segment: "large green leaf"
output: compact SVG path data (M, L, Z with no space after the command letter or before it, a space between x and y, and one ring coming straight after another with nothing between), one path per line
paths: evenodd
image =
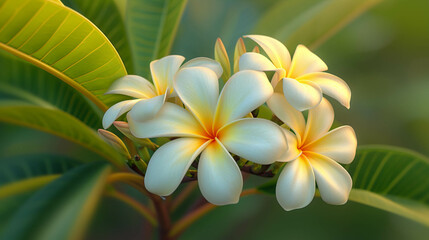
M0 122L4 122L16 125L28 127L49 133L70 141L80 145L83 147L96 153L115 164L119 166L123 164L121 161L121 156L110 146L101 139L93 130L72 116L62 111L33 106L0 106Z
M133 54L133 60L136 73L146 77L150 77L149 64L151 61L168 55L175 37L178 25L181 19L182 14L186 4L187 0L128 0L126 10L126 23L130 39L131 47Z
M41 154L37 155L18 155L10 157L0 159L0 186L13 182L21 180L26 179L47 175L52 175L64 173L66 171L77 166L80 162L75 160L67 157L51 155ZM81 163L82 162L87 161L92 159L82 159Z
M2 70L0 73L0 99L15 99L24 100L32 104L54 109L57 108L69 113L77 118L92 128L101 128L101 112L81 94L71 87L50 74L34 66L27 62L20 60L7 52L0 53L0 66L2 66Z
M268 35L274 37L285 43L288 47L293 48L299 44L303 44L311 48L315 48L321 44L334 34L340 30L350 22L373 6L383 0L322 0L290 0L288 1L279 1L268 10L257 24L253 32Z
M353 180L353 188L350 194L349 200L381 209L394 213L429 226L429 159L417 153L401 148L385 146L365 146L358 148L356 159L350 164L345 165ZM259 190L267 193L274 194L276 182L273 180L261 186Z
M54 75L73 87L87 97L103 110L107 109L106 105L110 105L123 98L118 96L108 95L103 95L113 81L122 76L127 74L121 59L113 46L100 30L92 23L80 14L71 9L47 0L0 0L0 47Z
M96 25L109 39L119 53L129 73L133 73L134 72L129 42L123 17L121 15L120 10L114 0L63 0L62 2L67 6L77 11L86 17Z
M99 199L103 192L107 177L110 171L109 165L97 162L93 162L76 168L66 173L62 176L44 187L27 200L16 212L5 229L2 235L1 239L33 239L37 240L74 239L81 238Z

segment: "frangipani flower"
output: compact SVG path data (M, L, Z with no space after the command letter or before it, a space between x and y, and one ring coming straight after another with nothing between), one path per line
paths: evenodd
M341 79L331 74L324 72L329 69L322 60L303 45L298 45L295 52L292 61L288 50L282 43L275 39L266 36L258 35L249 35L245 37L250 38L258 44L267 54L270 60L258 53L246 53L240 58L239 67L240 70L250 69L264 71L277 70L272 82L276 92L280 92L284 94L289 103L295 108L302 111L315 107L322 101L323 93L328 95L334 98L347 108L350 107L351 92L347 84Z
M279 159L287 148L285 135L279 126L265 119L242 118L272 97L273 89L264 73L250 70L242 71L233 75L225 85L221 93L219 94L218 76L212 71L206 68L198 67L181 69L175 77L174 86L176 92L186 107L186 109L171 103L165 103L154 119L141 121L139 109L133 108L128 114L130 130L136 137L143 138L168 137L180 137L160 147L153 155L148 165L145 180L145 186L150 192L163 196L169 195L178 187L191 164L199 155L198 172L198 183L203 196L210 202L218 205L229 204L238 202L243 183L240 169L229 152L259 164L269 164Z
M349 126L343 126L329 131L333 122L334 114L332 107L324 97L318 106L309 110L307 122L306 124L302 114L290 105L282 95L278 93L274 93L272 97L275 101L269 101L270 108L274 109L278 118L282 120L286 125L290 127L294 134L289 131L285 130L289 148L281 161L288 162L280 174L276 188L276 197L281 206L286 210L291 210L306 207L312 200L315 193L315 183L316 181L322 198L327 203L338 205L343 204L347 201L352 185L352 180L349 174L339 163L347 164L353 161L355 155L357 143L356 137L353 129Z
M156 115L168 97L173 97L174 95L172 84L174 76L179 69L179 68L183 68L199 66L208 68L213 70L218 76L222 75L222 69L219 63L212 59L201 57L193 59L181 66L185 59L183 56L175 55L171 55L151 62L150 66L153 84L144 78L136 75L128 75L121 78L114 82L106 94L120 94L132 97L136 99L122 101L114 105L107 110L103 118L103 126L105 129L109 128L114 121L123 114L133 108L138 108L145 117L149 119Z

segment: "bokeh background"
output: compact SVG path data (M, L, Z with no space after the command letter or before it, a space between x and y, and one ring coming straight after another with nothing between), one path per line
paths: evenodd
M332 100L339 123L352 125L357 134L359 144L388 144L409 148L429 156L429 0L385 0L369 10L314 50L329 65L329 72L341 77L347 82L352 90L351 110L347 110ZM318 197L305 209L286 212L278 205L274 197L259 195L241 198L240 204L218 208L206 216L184 233L182 239L420 239L429 239L429 229L419 224L395 215L354 203L349 203L343 206L332 206L324 204ZM222 39L227 49L231 53L238 37L251 33L268 33L275 30L269 28L255 31L256 24L279 0L189 0L171 53L183 55L188 59L199 56L213 57L213 49L217 36ZM119 203L113 200L105 199L99 208L89 231L87 239L142 239L145 224L138 214L127 208L120 207ZM17 151L60 152L65 155L76 156L85 151L70 143L62 141L52 136L23 128L2 124L0 128L0 158ZM264 179L249 177L248 185L256 184ZM284 16L285 21L289 21L296 13L287 12ZM296 47L286 44L292 53Z

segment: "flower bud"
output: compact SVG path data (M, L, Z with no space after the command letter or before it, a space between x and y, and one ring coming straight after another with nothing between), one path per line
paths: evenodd
M238 72L239 70L239 60L242 54L246 53L246 48L244 42L242 38L239 38L236 44L234 54L234 73Z
M229 78L231 75L231 68L229 58L227 52L221 39L219 38L218 38L215 44L215 48L214 52L215 60L219 62L221 65L223 69L222 79L223 79L225 83Z
M128 138L133 141L143 146L147 147L152 150L155 150L159 147L149 139L136 138L131 132L130 132L128 123L127 122L119 121L115 121L113 124L118 130Z
M127 148L121 139L113 133L103 129L99 129L98 132L99 136L106 142L116 149L118 151L129 159L131 157L129 153Z

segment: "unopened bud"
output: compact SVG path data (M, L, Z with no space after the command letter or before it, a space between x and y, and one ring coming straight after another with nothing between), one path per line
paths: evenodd
M118 151L129 159L131 157L129 153L127 148L121 139L113 133L103 129L99 129L98 132L99 136L106 142L116 149Z
M113 124L118 130L128 138L133 141L143 146L147 147L152 150L155 150L159 147L149 139L137 138L132 134L129 128L129 124L127 122L119 121L115 121Z
M241 56L245 53L246 53L246 48L244 42L242 38L239 38L236 44L234 54L234 73L235 73L239 71L239 60Z
M225 83L229 78L231 75L231 68L229 58L227 52L221 39L219 38L218 38L215 44L214 55L215 56L215 60L219 62L221 65L223 69L222 79L223 79Z

